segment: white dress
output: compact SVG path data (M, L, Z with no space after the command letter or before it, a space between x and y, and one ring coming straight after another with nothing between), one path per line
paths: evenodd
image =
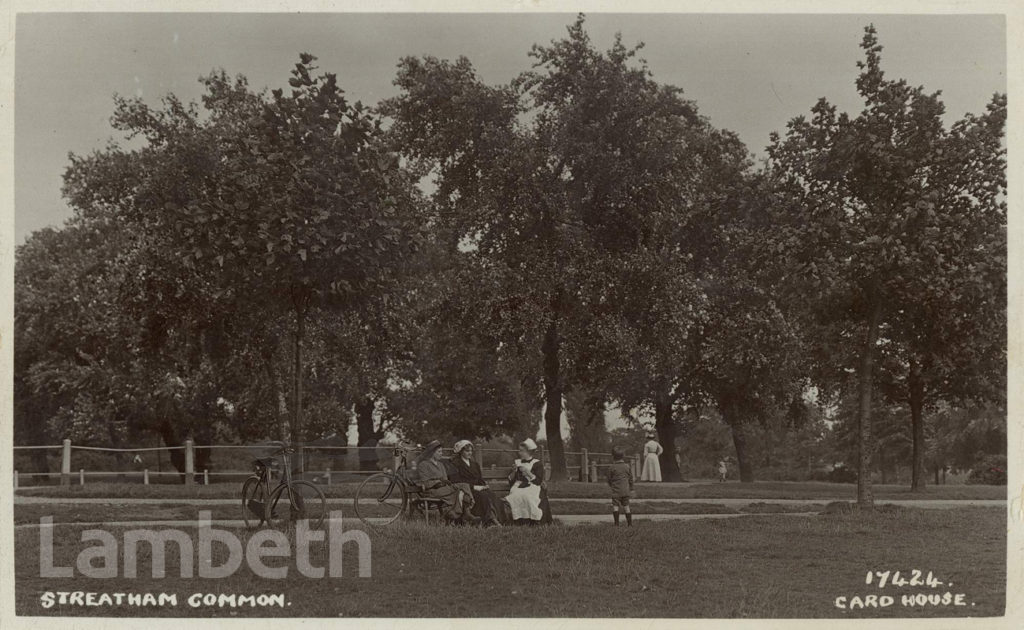
M657 441L652 439L645 444L644 451L643 467L641 473L641 481L662 481L659 456L663 452L663 448Z

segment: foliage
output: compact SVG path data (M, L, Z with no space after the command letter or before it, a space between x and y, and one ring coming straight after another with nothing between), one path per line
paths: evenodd
M914 353L941 351L941 340L920 330L935 311L946 311L952 318L971 319L964 309L968 302L998 309L1000 283L999 250L1005 239L1004 164L1000 146L1006 97L996 94L985 117L968 117L946 131L941 120L944 108L937 95L884 76L875 28L867 27L861 46L866 53L856 85L865 107L856 118L840 112L823 98L812 109L812 118L798 117L790 121L785 138L774 133L768 149L771 175L777 185L780 231L772 243L777 253L790 261L792 286L802 294L815 296L808 305L826 358L822 372L839 379L851 366L857 370L859 391L859 503L871 505L869 469L874 447L871 431L873 372L880 339L904 346ZM977 260L965 250L984 243ZM909 360L932 363L932 356L917 356Z
M225 430L236 436L276 436L284 412L291 412L295 432L303 399L301 384L306 371L313 378L313 427L324 432L340 428L321 419L344 414L346 396L331 396L337 382L323 363L339 364L322 344L313 344L313 366L303 362L300 354L307 324L322 328L336 323L339 313L355 314L382 295L419 240L415 189L379 141L379 124L363 106L346 102L332 74L314 75L313 56L303 54L292 75L290 95L250 91L244 77L232 81L222 72L206 76L203 109L168 96L157 110L138 100L117 99L113 125L143 143L130 151L114 145L85 157L73 156L65 177L65 194L75 210L75 219L61 232L33 237L20 251L20 347L27 351L36 331L44 336L39 343L62 356L38 358L25 374L37 373L35 392L56 388L66 394L56 417L58 434L98 440L72 428L77 417L91 428L118 432L156 430L172 445L191 432L202 442ZM53 306L41 299L70 300L66 317L52 318ZM64 264L52 273L32 267L53 256ZM291 376L292 402L283 396ZM45 292L32 290L47 277Z
M992 455L988 456L971 469L967 482L969 484L1006 485L1008 480L1007 457L1004 455Z
M729 451L736 454L740 478L805 478L844 474L833 463L859 469L859 499L869 505L871 475L912 463L917 489L925 466L969 469L988 456L1005 453L1006 259L1005 95L995 95L985 111L945 126L940 96L884 75L876 31L866 29L857 87L865 106L856 116L842 113L824 99L770 140L768 167L753 173L749 153L734 133L715 128L679 88L657 83L638 51L617 37L607 51L593 45L581 15L560 39L532 48L533 68L505 84L485 84L468 59L403 58L395 79L398 95L372 108L348 101L333 74L319 71L311 54L301 54L284 89L259 91L220 70L204 77L201 103L116 98L112 123L128 140L69 160L63 191L75 215L63 228L37 231L15 252L15 438L23 444L59 440L116 445L156 436L166 442L343 436L354 418L359 445L393 435L412 439L536 437L542 417L555 480L565 475L561 423L567 417L572 449L640 448L639 422L609 434L604 423L607 407L655 418L666 479L675 479L677 446L687 476L705 476Z

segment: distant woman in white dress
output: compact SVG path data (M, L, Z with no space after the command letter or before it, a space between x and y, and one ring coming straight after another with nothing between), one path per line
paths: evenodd
M661 482L662 478L660 466L659 457L663 452L663 448L657 441L654 433L647 433L647 441L644 447L644 451L643 465L640 477L641 481L650 481Z

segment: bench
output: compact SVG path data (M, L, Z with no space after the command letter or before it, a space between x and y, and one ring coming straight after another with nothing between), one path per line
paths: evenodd
M429 524L431 520L430 515L432 511L436 513L438 522L442 522L441 509L443 502L441 499L423 496L411 496L409 500L410 510L410 514L414 511L418 511L423 513L425 521Z

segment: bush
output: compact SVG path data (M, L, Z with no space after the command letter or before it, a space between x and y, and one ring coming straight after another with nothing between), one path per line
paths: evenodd
M966 483L970 484L993 485L1007 485L1007 457L1002 455L990 455L981 460L978 464L974 466L971 470Z
M843 465L837 465L828 474L828 481L834 483L856 483L857 479L857 472Z
M829 482L832 474L832 470L816 469L810 475L808 479L809 481L820 482Z

